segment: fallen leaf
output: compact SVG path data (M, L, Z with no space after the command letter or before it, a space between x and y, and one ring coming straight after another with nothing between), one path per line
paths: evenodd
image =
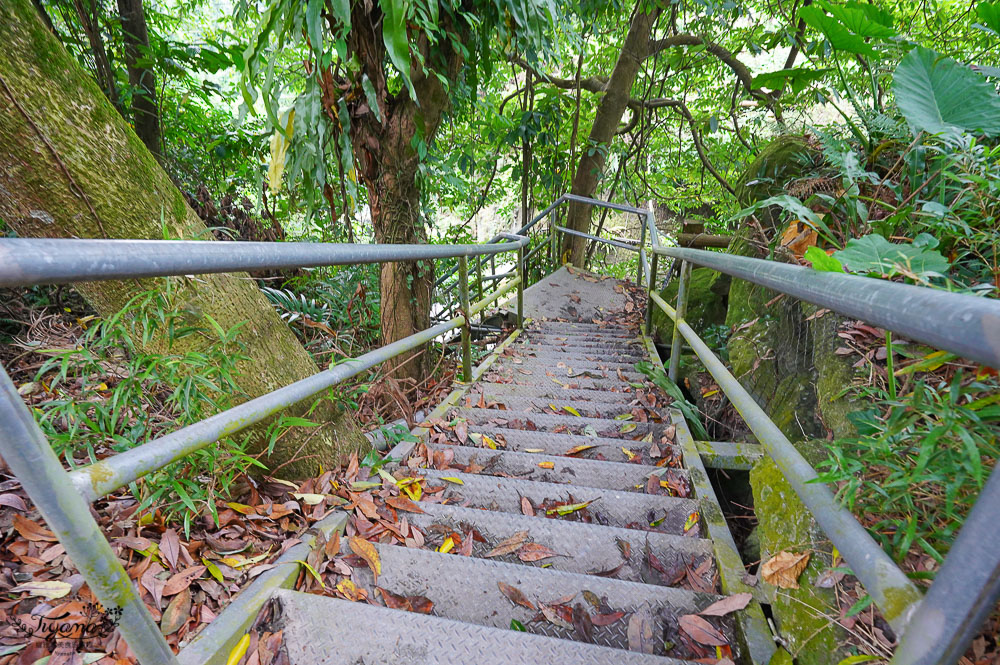
M28 519L16 513L13 518L13 526L18 533L29 541L57 541L55 534L51 531Z
M654 628L654 621L650 612L644 609L632 614L629 620L627 628L628 648L632 651L649 654L655 653Z
M520 605L532 610L537 609L519 589L504 582L500 581L498 584L500 591L512 602L516 605Z
M489 558L506 555L512 553L522 546L528 535L528 531L520 531L498 543L495 547L485 554L483 558Z
M561 516L567 515L579 510L586 508L593 500L583 502L564 505L545 511L547 515L557 514Z
M30 596L39 597L43 597L52 600L64 597L70 593L72 589L72 585L66 582L51 580L49 581L35 581L29 582L16 586L9 591L14 592L28 592Z
M9 493L7 494L0 495L0 505L6 506L14 509L15 510L26 512L28 510L27 506L22 498L15 494Z
M422 513L424 512L416 503L404 496L400 496L396 497L390 497L385 500L386 504L398 510L416 513Z
M697 613L703 616L724 616L732 612L744 609L748 605L752 598L750 593L745 592L726 597L714 603Z
M441 553L449 553L454 547L455 543L452 537L448 536L443 542L437 551Z
M532 562L551 557L561 556L543 545L536 543L525 543L517 552L520 560L526 562Z
M177 566L180 546L179 537L176 531L172 528L164 531L159 544L159 550L165 561L170 565L171 569L175 569Z
M521 505L522 513L527 516L535 516L535 511L530 500L526 497L521 497Z
M187 588L194 580L199 578L205 572L206 567L202 565L196 565L188 568L173 575L167 580L162 592L161 596L168 596L173 595Z
M451 483L460 485L464 485L464 481L462 479L455 477L442 477L440 479Z
M186 588L174 596L163 612L160 623L160 631L165 636L171 635L178 630L186 623L191 611L192 601L192 596L190 590Z
M358 536L351 536L348 541L351 550L365 561L376 576L381 575L381 564L378 553L372 543Z
M681 629L688 635L698 643L711 646L721 646L729 644L726 638L713 626L708 621L697 615L684 615L679 618L678 622Z
M294 492L290 494L295 498L310 506L320 504L326 497L322 494Z
M580 417L580 413L574 408L571 406L563 406L563 410L575 416Z
M545 461L543 462L539 462L537 466L540 468L547 469L553 469L554 467L554 463L550 461Z
M364 589L359 589L349 578L343 578L336 586L337 591L341 593L347 600L354 601L360 600L367 595Z
M625 613L621 611L618 611L607 614L595 614L590 617L594 626L606 626L616 622L624 617Z
M760 574L764 581L780 588L791 589L799 588L798 579L801 574L808 564L810 557L810 552L804 552L798 554L786 551L782 551L763 564L760 570Z
M384 600L387 607L422 614L430 614L433 608L433 602L426 597L417 595L413 596L403 596L394 594L383 588L377 587Z
M573 625L577 636L582 642L593 643L593 633L594 625L590 616L583 608L580 603L575 603L572 612Z

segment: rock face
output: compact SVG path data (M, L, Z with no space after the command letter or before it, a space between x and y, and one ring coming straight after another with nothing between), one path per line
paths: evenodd
M707 268L694 268L691 272L691 276L688 293L688 304L685 319L700 336L704 337L707 330L712 326L726 324L728 303L731 280L729 276ZM667 345L671 343L674 327L672 321L658 308L654 308L653 316L654 337L658 343ZM676 304L679 281L675 278L659 293L664 300L672 305Z
M729 363L735 375L791 441L814 465L825 457L822 441L831 433L836 437L850 435L852 426L846 416L854 408L843 394L853 379L853 369L844 358L835 354L840 316L736 278L729 288L726 324L733 331L728 341ZM843 656L836 646L842 642L841 628L822 616L837 615L831 590L814 587L815 580L831 565L830 544L773 462L765 457L750 473L762 562L784 550L814 553L799 581L801 589L777 589L760 582L772 591L772 607L776 624L799 665L836 665ZM807 174L817 155L801 137L781 137L765 149L735 186L743 206L780 193L788 181ZM755 216L759 224L746 224L736 235L730 247L730 253L767 259L769 244L781 233L781 210L762 210Z

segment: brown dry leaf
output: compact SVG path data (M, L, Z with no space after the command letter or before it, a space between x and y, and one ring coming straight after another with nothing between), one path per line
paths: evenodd
M596 626L606 626L616 622L624 617L625 613L621 611L618 611L607 614L595 614L591 616L591 622Z
M537 466L540 468L547 469L553 469L554 467L554 463L550 461L546 461L544 462L539 462Z
M744 609L752 599L752 594L745 592L723 598L697 613L704 616L724 616L732 612Z
M681 629L688 635L697 642L704 645L715 646L721 646L729 644L726 638L713 626L708 621L697 615L684 615L679 618L678 622Z
M498 543L495 547L485 554L483 558L489 558L506 555L512 553L521 547L528 535L528 531L520 531Z
M19 514L15 514L13 518L13 525L16 531L23 537L30 541L57 541L55 534L41 526L39 524L24 517Z
M564 605L541 605L540 608L545 619L554 625L567 629L572 629L572 609Z
M176 531L172 528L164 531L159 544L159 551L165 561L170 565L171 569L176 569L177 565L180 547L179 537Z
M535 512L530 500L526 497L521 497L521 505L522 513L527 516L534 516Z
M386 504L398 510L406 511L416 513L423 513L424 511L414 502L408 498L403 496L396 497L390 497L385 500Z
M337 591L341 593L346 599L353 602L365 598L367 594L365 590L357 587L349 578L343 578L336 586Z
M810 552L804 552L798 554L786 551L781 551L761 566L760 573L764 581L780 588L789 589L799 589L798 579L808 564L810 557Z
M168 579L162 591L162 596L170 596L176 594L185 589L196 579L200 577L206 570L205 565L196 565L188 568L175 574Z
M562 556L543 545L536 543L525 543L518 551L518 556L521 561L528 562L532 562L551 557Z
M327 558L332 559L337 556L340 552L341 536L339 531L334 531L330 538L325 544L324 548Z
M163 612L160 624L161 633L165 636L171 635L178 630L186 623L191 611L192 601L192 597L190 589L186 588L175 595Z
M654 621L650 612L646 609L633 613L629 620L627 628L628 646L629 650L642 653L651 654L655 653L654 626Z
M403 596L394 594L383 588L377 587L384 600L387 607L393 609L400 609L411 612L422 614L430 614L433 608L433 602L423 596Z
M519 589L504 582L501 581L497 583L500 590L512 603L519 605L535 611L535 607Z
M818 233L810 226L799 220L792 220L784 232L780 245L791 250L796 257L801 258L809 247L816 245L818 240Z
M0 505L6 506L25 513L28 509L26 504L22 498L15 494L9 493L0 495Z
M349 537L349 545L352 551L363 559L376 576L381 575L381 563L377 552L373 544L363 538L356 536Z

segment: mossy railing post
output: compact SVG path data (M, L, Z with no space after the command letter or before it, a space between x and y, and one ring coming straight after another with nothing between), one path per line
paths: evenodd
M477 301L482 300L484 296L483 285L483 262L480 257L475 263L476 275L477 297ZM485 312L480 312L479 318L481 327L484 323L485 319Z
M460 310L464 321L461 334L462 352L463 381L468 382L472 381L471 333L468 263L468 258L462 255L459 259L459 282Z
M549 217L549 243L550 247L549 251L550 257L550 263L552 270L558 269L558 256L557 233L556 229L558 218L558 211Z
M643 279L643 264L645 257L646 226L642 217L639 217L640 225L640 233L639 248L640 252L637 270L636 284L642 285ZM647 306L647 313L649 310Z
M647 292L647 298L645 318L645 335L650 337L652 326L652 315L654 303L650 294L655 288L657 278L658 262L658 254L653 253L651 263L649 277L649 283L645 285Z
M688 283L690 279L691 265L686 261L682 261L679 273L677 304L675 310L679 319L683 319L686 314L688 291ZM675 323L673 332L668 374L670 380L676 383L678 379L682 342L682 337L678 327Z
M39 511L50 529L54 532L99 602L108 610L121 612L117 627L130 649L143 665L176 665L177 661L156 623L137 593L133 583L91 514L89 506L81 497L4 369L0 366L0 453Z

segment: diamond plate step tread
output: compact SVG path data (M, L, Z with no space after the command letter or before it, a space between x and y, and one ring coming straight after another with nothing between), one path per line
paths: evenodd
M478 474L505 477L510 476L528 480L616 490L620 491L646 493L646 486L649 477L654 474L665 481L669 479L689 492L691 487L686 470L627 463L594 460L544 454L436 444L427 444L430 450L450 450L455 455L450 466L476 464L485 468ZM553 468L542 468L541 464L551 464ZM662 494L670 494L664 488Z
M495 439L501 435L505 441L507 450L522 451L529 449L540 449L550 455L563 455L569 450L580 445L591 445L596 446L579 454L588 459L597 459L597 454L612 462L628 462L633 459L623 451L621 447L636 455L643 464L655 464L656 460L649 457L649 443L638 441L546 432L542 432L470 425L468 429L470 433L485 434ZM666 454L669 448L671 454L665 456L679 456L680 448L673 444L658 443L662 452Z
M562 388L551 382L549 386L530 387L504 383L491 383L481 382L473 385L468 394L473 395L483 394L485 401L499 401L507 397L542 398L552 400L568 401L572 404L594 401L605 402L630 402L636 399L635 395L630 387L628 392L614 392L601 390L569 389Z
M615 350L628 350L632 352L644 348L640 342L634 337L625 337L609 336L602 338L598 336L586 335L554 334L534 332L526 332L520 339L520 343L528 343L540 346L558 346L586 348L591 347L608 347Z
M631 439L631 437L640 437L652 433L655 439L664 435L667 428L666 424L580 417L568 415L564 416L541 413L512 411L506 410L456 407L448 410L447 419L462 418L471 424L493 425L505 428L533 431L527 423L531 422L537 430L548 431L565 426L564 433L583 435L585 427L592 427L597 436L605 438Z
M444 471L422 469L419 474L426 477L428 482L446 487L441 495L457 505L522 515L522 497L527 498L536 509L545 502L592 502L587 513L594 523L623 528L649 529L682 536L689 515L699 510L697 502L691 499L617 491L603 488L594 488L464 473L452 470ZM580 521L580 513L573 513L567 516L555 518L538 517L534 519L561 519L568 522ZM456 478L462 483L458 484L442 478ZM648 527L655 522L656 527Z
M527 328L526 333L530 335L541 335L563 337L588 338L601 340L606 339L623 340L630 340L635 339L638 335L638 331L632 331L620 328L614 329L577 329L566 327L549 325L549 326Z
M541 358L567 362L575 361L580 362L627 364L633 365L639 362L648 361L648 357L637 353L614 352L596 346L590 351L578 352L566 347L540 347L526 344L518 346L511 345L512 354L507 354L503 357L528 358Z
M638 327L626 326L610 323L599 324L584 322L563 322L552 320L545 320L543 321L534 321L529 324L528 329L530 330L554 328L561 329L568 329L586 331L621 331L635 335L639 331Z
M458 663L474 663L478 665L508 665L515 663L538 665L670 665L690 665L689 661L661 657L509 630L475 625L437 617L282 589L275 595L281 606L280 623L291 665L374 665L378 663L391 663L395 665L454 665Z
M574 357L548 354L543 354L534 355L526 354L511 356L503 356L497 362L497 366L504 367L543 366L559 375L559 371L568 378L574 378L569 376L568 372L571 368L574 374L587 370L592 370L608 376L616 375L618 370L624 372L626 377L634 376L639 378L628 378L627 381L646 379L635 367L636 362L606 359L604 358L590 359L578 356Z
M544 522L536 518L448 505L423 503L424 514L407 513L407 521L425 533L427 545L437 548L451 530L464 534L473 529L485 539L485 543L474 541L473 556L482 557L505 540L522 532L528 533L525 541L543 545L556 552L573 551L572 557L554 557L531 563L522 563L515 553L496 556L491 559L518 565L548 566L554 570L590 575L602 573L609 578L671 587L673 580L651 566L648 554L652 554L660 566L668 571L668 575L684 575L687 569L693 570L712 554L712 541L653 532L646 532L584 523L555 520ZM702 581L710 585L715 573L714 564L707 569ZM628 559L624 555L624 547L628 547Z
M589 591L604 600L613 611L630 612L648 610L654 617L654 631L660 631L666 640L679 644L677 622L679 616L699 611L719 599L718 595L680 589L605 578L418 549L375 543L381 563L377 585L395 594L405 596L423 595L433 603L433 612L437 616L495 628L509 627L512 619L521 622L528 632L577 641L579 636L572 626L564 627L545 620L533 621L538 611L511 602L498 587L501 582L520 590L533 605L563 600L564 605L587 604L583 591ZM622 649L628 649L627 620L623 618L607 626L593 628L594 644ZM375 581L368 566L353 568L352 582L374 594ZM737 644L732 618L709 618L733 644ZM662 655L663 641L657 641L658 655ZM346 541L341 550L350 554Z
M632 415L633 409L641 408L648 412L649 407L631 403L594 401L588 402L576 402L562 398L537 398L509 396L492 399L498 406L489 408L503 413L510 412L542 413L550 415L572 415L572 412L566 411L564 407L572 408L583 417L596 419L611 420L624 424L631 420L616 420L616 416ZM477 408L478 396L474 394L467 394L463 408ZM556 407L558 413L553 412L552 406Z

